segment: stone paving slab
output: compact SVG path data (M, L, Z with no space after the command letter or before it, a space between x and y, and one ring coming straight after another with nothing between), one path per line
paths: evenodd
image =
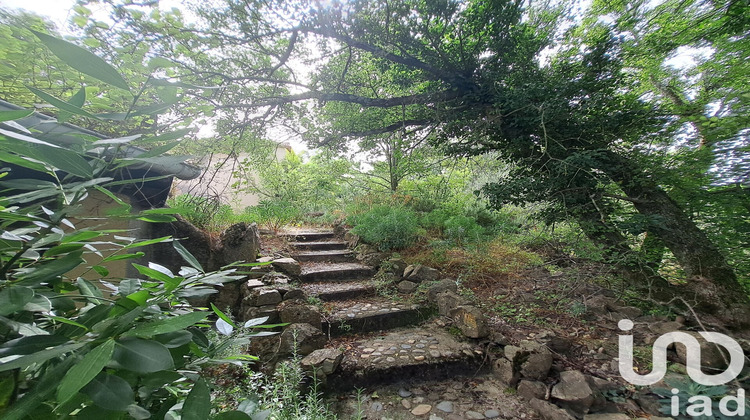
M429 315L430 311L417 305L403 302L395 302L385 298L376 297L356 300L328 302L325 306L327 311L324 327L333 337L351 333L360 333L397 328L416 324L422 321Z
M407 379L415 381L438 380L452 377L476 375L488 369L487 363L483 365L484 353L481 347L465 342L459 341L450 334L442 329L426 326L415 328L404 328L354 341L346 351L340 368L328 379L328 384L339 390L344 390L384 383L393 382L395 378Z
M481 420L486 419L509 420L539 420L540 418L529 405L516 394L507 392L507 385L487 374L476 377L463 376L427 383L412 381L406 377L400 377L396 384L369 388L358 394L352 390L328 395L327 400L340 419L364 418L373 419L426 420L432 419L455 420ZM429 410L417 410L418 407L427 405Z
M308 295L317 297L323 301L345 300L374 295L376 292L375 281L357 281L337 283L338 282L327 282L305 283L300 286Z
M306 242L311 241L317 241L323 239L330 239L334 237L334 233L331 231L289 231L278 234L278 236L298 241L302 241Z
M288 245L300 250L304 249L309 250L342 250L347 249L347 243L340 241L317 241L313 242L292 242Z
M302 262L355 262L354 257L352 252L348 250L324 250L322 251L301 252L291 255L296 260Z
M335 281L348 281L365 278L374 275L374 271L371 267L357 263L321 263L310 262L302 264L302 272L299 279L304 282Z

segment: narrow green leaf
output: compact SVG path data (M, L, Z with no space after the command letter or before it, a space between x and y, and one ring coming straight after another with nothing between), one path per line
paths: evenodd
M113 353L115 344L114 340L110 339L93 349L89 352L77 363L69 370L58 387L57 396L57 401L60 405L72 397L98 375L109 361Z
M32 31L52 52L64 62L75 69L109 84L125 90L129 90L128 84L125 80L115 68L98 56L74 44L40 32Z
M16 140L20 140L24 142L35 144L42 145L57 149L61 149L61 147L54 144L37 139L33 137L11 131L0 129L0 133L8 138L7 140L15 139Z
M113 145L128 144L142 136L138 134L135 135L117 138L112 138L97 140L91 144L95 146L108 145Z
M87 241L98 237L102 235L102 233L97 231L80 231L65 236L60 243L80 242Z
M96 304L100 304L104 302L98 298L103 297L101 290L97 286L86 280L78 276L76 283L81 294L90 298L89 301Z
M149 337L160 334L183 330L206 318L209 314L206 312L193 312L188 314L171 317L156 321L141 325L131 330L124 334L126 336Z
M139 220L152 223L167 223L176 221L176 218L170 215L164 215L157 214L153 215L144 215L137 218Z
M123 249L129 249L138 247L145 246L158 243L165 242L172 240L172 236L166 236L162 237L148 240L145 240L140 242L129 244L123 247Z
M88 161L84 157L72 150L60 147L31 137L13 133L8 134L5 130L0 129L0 133L9 137L3 145L6 150L17 154L57 168L77 176L89 179L93 176L93 171Z
M98 265L96 265L92 267L100 276L105 277L109 276L110 273L108 269L105 267Z
M16 110L12 111L0 111L0 122L10 121L23 118L30 115L35 111L32 110Z
M237 327L235 323L225 314L220 310L212 303L210 303L211 308L218 317L228 323L231 326L236 329Z
M151 105L142 107L135 109L131 115L145 115L160 114L165 112L170 109L173 105L179 101L179 98L175 97L174 99L164 103L158 103Z
M155 340L162 344L166 347L170 349L177 348L192 342L193 336L189 331L183 330L181 331L175 331L163 334L160 334L153 337Z
M138 272L146 276L151 279L159 281L166 283L173 283L174 279L166 274L154 269L137 264L133 264L133 268L134 266Z
M19 278L24 285L34 285L51 281L55 278L68 272L85 261L81 258L82 251L77 251L67 254L61 258L55 259L38 266L27 274L20 275Z
M139 291L129 294L126 295L127 298L132 301L139 305L145 305L149 298L151 297L149 292L146 290L139 290Z
M26 87L33 93L38 96L45 101L59 109L69 112L73 114L83 116L94 119L99 120L98 117L76 106L64 101L57 98L41 90L27 85Z
M181 411L181 420L205 420L209 418L211 409L210 393L208 387L203 379L199 379L194 385L192 390L190 391Z
M27 355L21 357L5 363L0 364L0 372L20 368L24 368L36 363L41 363L64 354L75 350L86 344L84 343L75 343L51 348L43 350Z
M0 182L0 186L7 188L27 191L31 191L46 188L56 188L56 184L52 182L44 180L28 179L13 179Z
M14 154L10 153L0 150L0 161L13 164L19 166L39 172L46 173L52 172L42 164L32 158L24 157Z
M200 263L190 251L185 248L179 241L173 241L173 246L176 251L182 256L184 260L194 268L200 272L205 273L205 272Z
M254 318L249 320L244 323L243 327L246 328L257 326L262 324L268 321L269 317L265 316L267 317Z
M140 373L147 373L170 369L174 368L174 363L171 354L167 348L162 344L152 340L146 340L138 338L126 338L118 341L112 359L120 366L125 369Z
M70 104L79 108L81 108L84 106L86 98L86 87L81 87L78 92L67 101ZM72 114L66 111L60 111L57 117L59 123L63 123L68 121Z
M82 324L64 317L52 316L47 316L47 318L53 320L66 324L81 328L85 330L86 330L90 329L88 327Z
M54 334L48 335L40 335L28 336L15 339L2 344L0 347L0 357L3 357L11 355L26 355L52 347L62 345L70 340L66 337Z

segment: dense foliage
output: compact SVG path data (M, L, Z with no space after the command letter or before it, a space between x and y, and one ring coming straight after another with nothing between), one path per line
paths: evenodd
M158 418L206 419L212 415L210 388L200 374L205 364L248 362L256 358L228 352L249 343L248 337L265 333L245 333L266 319L247 321L241 333L231 319L214 307L221 338L207 323L210 312L191 307L186 299L215 293L214 285L240 278L235 267L208 273L178 241L172 243L187 264L176 274L158 263L131 264L139 275L122 279L110 272L113 262L142 259L144 247L173 239L166 237L144 240L132 237L129 229L104 230L98 220L82 210L88 198L98 192L119 205L105 215L111 219L136 220L149 223L174 220L172 209L148 209L136 212L112 191L117 187L142 185L143 180L128 178L128 166L172 160L154 153L129 158L130 137L111 139L83 138L73 145L52 137L47 141L31 137L34 133L14 124L0 130L3 167L0 178L3 195L0 199L0 318L0 385L0 414L4 419L79 418ZM99 79L114 80L120 75L101 59L73 45L39 33L39 38L65 63L84 58L89 65L78 66ZM30 115L30 110L0 112L0 121L7 122ZM86 116L86 111L64 102L57 105L72 113ZM221 413L215 418L251 418L247 412Z
M574 2L448 1L353 1L341 3L219 0L185 2L186 11L116 0L79 0L73 19L79 41L118 65L144 106L120 99L128 95L103 87L81 91L79 83L93 76L69 71L44 52L38 61L18 57L23 41L39 44L25 27L45 28L43 21L3 14L12 29L1 33L8 41L8 54L23 63L23 77L14 80L6 67L0 69L9 97L28 102L32 97L20 86L27 84L48 89L76 110L85 104L101 114L76 116L97 126L99 118L135 117L127 132L159 133L166 127L205 129L212 135L183 147L157 137L153 145L200 153L221 153L235 160L241 180L235 187L262 195L262 205L231 215L223 203L208 200L215 218L197 222L214 230L231 220L258 221L273 229L311 219L310 214L327 213L323 220L330 223L348 214L361 236L384 249L404 247L421 237L460 248L539 227L528 220L531 214L549 225L583 233L593 245L592 257L616 263L630 281L670 299L674 294L691 297L715 311L748 301L742 284L750 278L747 236L748 184L747 54L750 49L748 8L736 1L595 2L581 11ZM279 161L253 153L282 131L327 149L306 161L293 154ZM66 81L59 87L38 78L40 65ZM199 198L174 203L202 218Z

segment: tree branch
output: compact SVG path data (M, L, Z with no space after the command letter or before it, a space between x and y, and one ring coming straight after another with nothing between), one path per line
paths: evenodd
M462 95L457 90L447 90L442 92L418 94L388 98L374 98L350 94L340 93L329 93L314 91L310 91L294 95L271 97L260 99L250 104L231 104L221 105L220 108L228 109L237 108L252 108L268 106L275 106L297 102L305 100L314 99L322 101L332 101L358 104L365 107L386 108L405 105L424 104L447 101L458 98Z

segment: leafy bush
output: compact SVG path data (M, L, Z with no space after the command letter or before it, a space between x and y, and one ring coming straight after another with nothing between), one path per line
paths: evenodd
M216 197L201 197L188 194L183 194L170 198L166 203L183 217L195 226L199 228L213 232L220 232L236 222L240 221L241 217L235 214L230 205L222 203Z
M468 242L478 242L481 238L483 234L483 228L479 225L475 219L464 216L452 216L444 222L444 230L446 238L452 241L458 245L462 245Z
M109 165L97 159L87 160L88 155L54 147L45 143L33 143L37 153L30 157L23 137L5 132L0 141L14 155L14 163L54 177L59 181L41 185L34 179L13 179L1 183L14 191L0 201L0 226L4 232L0 246L0 353L0 380L8 391L0 407L5 407L4 418L64 416L77 412L81 416L120 418L127 414L140 420L178 408L178 402L207 415L211 410L209 392L202 380L190 373L203 364L214 361L214 356L228 343L209 340L201 326L210 313L192 310L185 299L215 292L213 285L238 279L231 269L207 274L191 254L176 241L173 246L190 263L177 274L156 263L132 264L143 278L111 279L107 266L109 262L142 257L141 247L171 239L167 237L143 241L117 236L109 238L106 231L77 227L67 218L80 210L91 189L96 188L113 198L117 198L105 188L113 179L107 176ZM92 253L103 254L95 247L105 243L107 251L100 264L87 269L108 280L98 282L108 289L106 296L98 285L75 274ZM170 219L171 209L154 209L131 215L124 202L119 217L152 221ZM78 173L83 178L57 175L59 170ZM67 156L64 160L44 159L55 154ZM246 337L237 337L235 345L247 343ZM25 191L35 184L37 189Z
M251 221L258 223L258 224L276 232L286 225L294 222L300 218L300 210L288 201L274 200L265 200L260 202L257 206L247 207L243 215Z
M156 263L133 264L141 278L113 279L108 268L110 262L143 258L142 247L172 239L165 237L142 241L122 235L129 231L106 231L78 224L70 216L79 215L85 201L95 189L120 205L107 216L154 222L173 220L174 209L150 209L134 215L130 206L107 189L135 181L113 179L120 168L136 163L150 165L161 160L156 152L147 158L117 159L132 138L89 141L83 139L73 147L50 143L8 129L0 132L2 195L0 199L0 376L0 415L3 419L90 418L165 418L168 412L181 412L183 418L206 419L212 417L211 393L197 373L202 364L255 360L248 355L225 360L215 360L226 348L247 344L248 337L231 333L232 321L214 307L214 313L221 318L216 324L227 338L212 341L206 333L209 311L194 311L185 299L215 292L214 285L238 279L233 268L207 274L193 256L177 242L172 243L188 264L176 273ZM97 56L67 42L41 34L36 35L65 62L94 77L117 80L127 88L125 80ZM0 122L28 116L32 111L9 111L0 116ZM82 115L91 115L70 104L65 110ZM82 272L99 279L98 284L83 278ZM95 254L100 263L90 266L87 261ZM244 412L230 418L251 418Z
M414 212L404 207L395 207L383 205L379 205L360 215L350 217L349 223L354 225L352 232L362 238L365 242L375 245L382 251L403 249L413 244L419 236L418 218Z
M422 216L420 223L423 227L440 235L442 235L445 227L445 223L452 215L445 209L441 208L437 208Z

